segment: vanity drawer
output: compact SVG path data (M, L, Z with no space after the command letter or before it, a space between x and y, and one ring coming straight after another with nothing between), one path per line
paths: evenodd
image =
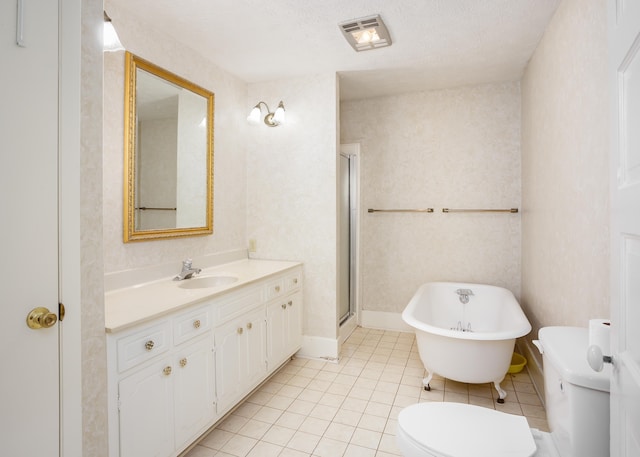
M117 351L118 371L122 372L130 368L167 351L170 347L170 322L164 322L157 325L145 329L117 340Z
M284 286L285 282L283 278L282 278L269 282L266 286L266 300L270 300L283 294L285 290Z
M248 310L263 303L261 287L254 287L244 293L220 299L214 306L214 318L216 326L225 322L244 313Z
M206 333L211 327L211 311L209 305L178 316L174 321L173 329L174 335L174 344L179 344L196 336Z
M285 290L288 291L299 288L302 284L302 275L300 270L299 270L294 273L287 275L285 279Z

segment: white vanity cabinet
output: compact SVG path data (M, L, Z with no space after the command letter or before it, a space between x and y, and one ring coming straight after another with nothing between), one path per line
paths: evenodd
M196 432L209 423L215 417L215 406L213 400L213 362L211 337L207 336L192 344L187 344L172 356L164 357L118 382L119 402L119 417L120 457L169 456L175 448L185 444L194 439Z
M125 327L107 328L107 351L108 356L110 457L176 457L219 420L300 348L302 311L302 270L298 263L280 272L256 279L222 293L214 293L194 303ZM141 295L139 288L132 293Z
M120 457L172 456L173 451L196 438L198 432L215 418L214 344L210 329L210 309L200 308L193 311L179 314L176 318L162 320L158 323L132 332L126 332L115 339L118 367L122 374L117 382L118 425Z
M214 338L216 350L216 386L219 411L226 411L245 395L247 391L251 389L265 377L267 371L266 360L266 324L264 308L262 306L249 314L236 319L214 330Z
M291 355L292 351L296 351L301 345L302 312L302 294L298 291L282 297L271 302L267 306L267 326L269 334L267 350L267 355L268 367L273 367L278 366L282 363Z
M199 431L208 426L216 416L214 366L213 350L211 343L211 336L207 335L204 339L193 344L185 344L183 348L177 352L173 360L174 388L173 392L175 419L175 431L176 447L187 445L197 437Z

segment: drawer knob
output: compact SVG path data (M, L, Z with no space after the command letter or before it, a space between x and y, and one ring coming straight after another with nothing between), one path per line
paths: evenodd
M288 301L288 303L287 303L290 308L292 305L292 301Z
M180 366L184 368L187 364L187 358L181 358L179 362Z
M280 292L280 286L275 286L275 290L276 292Z
M294 278L293 281L294 284L297 284L298 283L298 279L296 278Z
M282 309L286 309L287 305L283 303L282 306L281 304Z
M201 321L199 320L195 320L193 323L194 328L199 329L201 325Z
M237 329L237 333L240 334L244 333L243 332L243 328L241 327Z
M151 351L154 348L155 344L153 340L150 340L145 343L145 347L147 351Z
M250 322L248 323L247 324L247 329L250 329L248 330L252 329L252 323Z
M169 376L172 372L172 367L170 366L166 366L163 370L163 374L167 376Z

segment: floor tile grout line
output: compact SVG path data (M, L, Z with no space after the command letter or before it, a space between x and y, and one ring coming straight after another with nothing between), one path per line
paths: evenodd
M490 384L484 385L491 390L491 397L472 395L484 388L462 383L451 383L451 389L447 389L447 380L440 378L443 386L426 394L419 386L417 393L411 395L410 385L402 383L406 376L418 382L425 374L420 360L414 336L397 332L387 332L358 328L344 344L344 355L336 366L330 362L294 359L286 365L257 391L268 396L268 400L259 405L251 402L252 395L246 402L260 407L249 417L238 416L246 420L236 432L226 432L231 435L221 448L237 437L248 438L256 441L244 455L248 455L261 443L278 446L283 454L305 421L310 418L327 423L320 435L314 435L319 439L308 456L314 456L323 438L344 444L345 453L350 445L361 446L355 442L353 436L358 429L380 436L374 449L375 453L393 451L397 453L397 449L380 449L384 436L394 437L395 433L386 433L391 421L396 421L398 411L404 407L403 402L415 401L443 401L447 395L466 397L466 402L491 402L495 409L517 409L525 418L524 410L542 407L521 402L517 394L532 395L526 391L531 380L525 368L526 380L521 376L508 378L510 402L508 407L495 404L496 393ZM276 426L293 431L291 438L283 445L272 443L263 439ZM317 394L307 394L304 398L315 397L315 401L300 400L313 406L305 413L301 410L289 411L299 398L306 392L313 389L308 385L316 380L321 381L312 387L321 389ZM252 420L268 425L258 439L239 432ZM270 423L253 418L272 401L273 409L279 411L279 416ZM288 412L305 418L295 429L277 425L278 421ZM354 428L348 441L338 439L328 431L336 428L331 426ZM358 416L354 425L346 425L335 420L341 412ZM365 416L377 419L383 426L378 425L375 431L360 426ZM361 407L364 402L364 410L355 412L345 408L345 404L350 399ZM306 386L297 386L289 382L305 382L300 380L292 381L295 376L310 379ZM543 418L534 418L542 423L547 421ZM316 414L323 418L311 414L318 407ZM385 363L372 361L386 359ZM377 378L372 380L364 376L373 376ZM377 407L377 414L370 414ZM531 396L528 401L536 402ZM215 450L216 454L225 451ZM274 379L282 373L278 380ZM371 407L370 413L365 412ZM243 433L250 433L248 429Z

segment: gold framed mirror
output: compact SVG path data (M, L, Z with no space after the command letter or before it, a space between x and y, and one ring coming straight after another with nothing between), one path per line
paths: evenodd
M209 91L126 51L125 61L124 190L124 242L213 234L213 150L214 94Z

